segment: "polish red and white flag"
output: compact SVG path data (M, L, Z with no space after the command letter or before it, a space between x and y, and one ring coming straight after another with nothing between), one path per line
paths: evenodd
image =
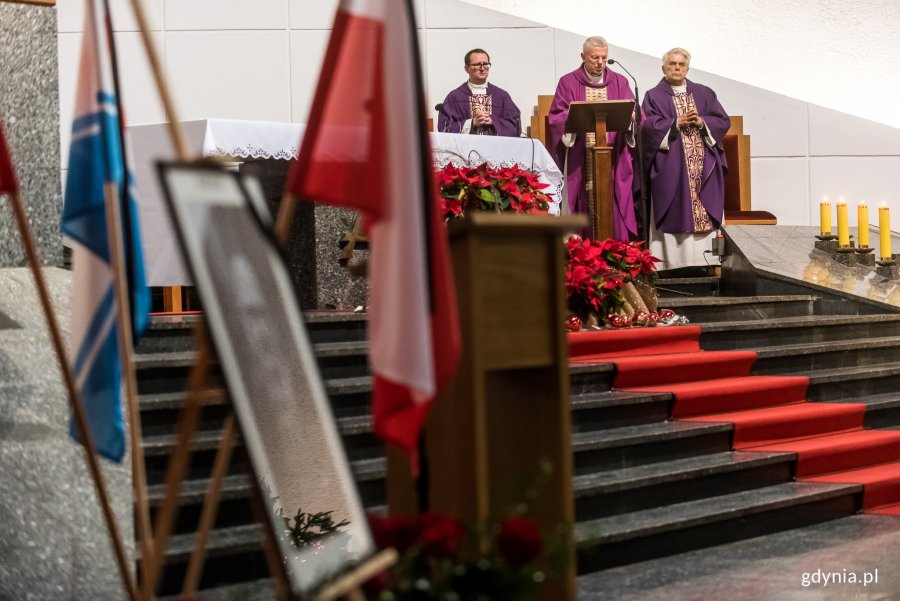
M445 229L438 213L431 148L425 125L425 105L414 15L411 0L342 0L339 6L298 159L289 175L286 192L297 197L361 210L366 218L370 243L369 272L369 329L370 363L373 374L372 404L374 429L378 436L415 456L419 433L432 400L456 370L460 346L455 297Z

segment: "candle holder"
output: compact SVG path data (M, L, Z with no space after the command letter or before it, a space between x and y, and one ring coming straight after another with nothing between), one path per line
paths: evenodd
M872 247L858 247L856 250L856 263L870 267L874 267L876 263L874 252Z
M875 269L876 274L886 279L900 279L900 266L898 266L897 261L893 258L883 258L876 262L877 267Z
M845 247L838 247L832 259L843 265L850 267L854 266L856 263L856 249L852 246Z
M831 254L835 253L839 247L837 239L837 236L830 234L820 234L815 236L816 237L815 248Z

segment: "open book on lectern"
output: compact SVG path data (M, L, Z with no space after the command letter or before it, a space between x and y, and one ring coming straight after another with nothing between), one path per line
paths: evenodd
M294 285L272 235L272 222L259 181L215 165L161 163L157 169L189 269L192 274L260 492L267 507L268 525L278 547L293 596L305 598L353 566L374 553L373 541L303 322ZM321 527L303 532L291 531L285 518L300 517L303 524L316 515Z

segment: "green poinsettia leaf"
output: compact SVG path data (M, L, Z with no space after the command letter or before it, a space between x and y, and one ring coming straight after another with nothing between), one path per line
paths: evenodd
M479 198L486 203L493 204L496 200L496 195L491 189L483 188L478 191Z

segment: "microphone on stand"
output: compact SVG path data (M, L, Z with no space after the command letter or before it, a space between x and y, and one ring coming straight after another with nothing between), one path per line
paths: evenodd
M440 133L450 133L451 126L459 120L450 115L443 109L445 108L444 103L437 103L434 108L440 115L438 116L443 115L446 119L444 126L440 131ZM439 125L440 123L440 116L439 118Z
M642 140L642 133L641 129L642 121L642 115L638 84L634 77L621 62L609 58L606 64L613 65L617 65L622 68L634 84L635 96L635 116L636 130L635 134L636 144L636 149L638 157L638 165L640 176L640 196L642 212L642 219L643 233L649 249L649 229L650 209L648 199L646 192L647 187L643 161Z

